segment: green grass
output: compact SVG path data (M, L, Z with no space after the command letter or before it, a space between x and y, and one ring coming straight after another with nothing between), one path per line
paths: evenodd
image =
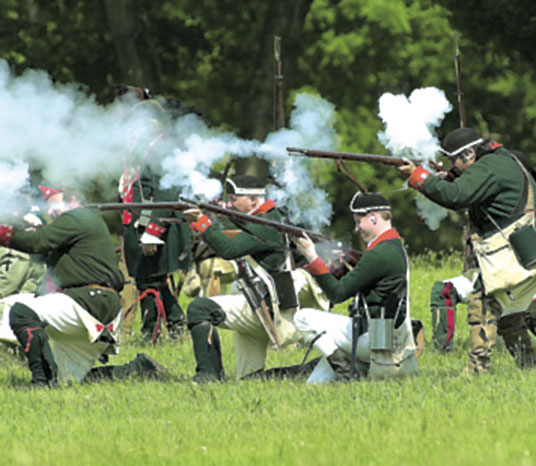
M43 465L98 464L273 465L327 465L350 464L405 465L453 464L472 465L531 465L536 463L536 406L534 393L536 371L518 371L501 343L497 346L491 374L470 379L458 376L466 363L468 343L465 309L461 305L458 313L454 352L446 355L435 352L429 344L420 360L421 376L399 381L363 381L346 384L336 383L323 386L306 386L303 380L234 382L234 356L231 332L221 331L225 364L229 378L226 383L198 386L190 383L194 362L189 339L180 344L166 341L154 348L141 343L136 322L134 334L124 341L122 353L111 362L118 364L129 360L141 351L149 353L169 368L172 374L170 381L161 382L136 379L37 390L27 389L30 376L23 361L0 349L0 447L2 464ZM430 339L429 291L433 281L457 275L461 269L460 257L456 255L440 258L430 254L412 261L412 315L423 320ZM306 349L300 347L269 353L267 367L300 362Z

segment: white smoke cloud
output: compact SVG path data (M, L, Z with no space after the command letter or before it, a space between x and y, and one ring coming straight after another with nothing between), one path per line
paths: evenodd
M377 134L380 141L394 156L422 159L426 161L434 161L440 147L439 142L435 134L435 130L441 123L446 113L452 110L452 106L447 100L443 91L433 87L414 90L409 97L387 93L381 96L379 103L380 110L379 115L385 125L385 130ZM447 210L418 194L416 201L419 213L431 230L437 229L442 219L447 216Z
M328 225L331 214L331 206L324 191L314 186L307 167L310 162L303 157L289 157L285 147L293 146L331 150L336 146L336 134L333 127L334 121L334 105L319 97L307 94L297 94L294 104L295 107L290 116L290 129L284 128L269 134L264 142L241 139L231 133L221 133L210 129L200 120L191 114L176 121L174 134L176 139L181 141L171 157L165 158L162 163L165 174L161 181L164 187L179 186L187 198L191 195L200 196L210 200L218 196L223 188L218 181L209 178L209 170L213 164L229 154L235 157L249 157L254 155L270 163L270 168L279 187L269 188L269 194L280 206L285 207L292 222L316 229L323 225Z
M132 159L131 148L137 143L144 148L155 134L148 124L155 117L139 106L135 112L131 110L136 101L120 100L106 106L98 104L92 96L87 96L77 84L65 85L54 83L45 72L30 70L18 77L13 75L5 61L0 60L0 166L0 207L8 205L12 195L28 183L28 167L40 170L45 184L55 187L68 187L84 190L91 181L98 180L102 185L115 183L124 171L126 157L129 167L142 161ZM296 97L294 110L290 118L291 128L271 133L264 142L240 139L231 133L224 133L208 127L197 115L189 114L174 120L163 142L152 147L150 154L137 154L157 172L162 174L162 187L179 186L186 196L201 196L210 200L218 196L222 189L220 182L209 178L208 174L213 164L229 154L236 157L248 157L255 155L271 162L276 181L282 186L270 192L281 205L287 208L293 221L314 228L328 224L331 211L325 192L313 186L307 167L310 162L302 158L290 158L284 148L291 145L330 150L335 147L336 137L333 127L334 106L317 96L301 94ZM158 133L157 122L154 129Z

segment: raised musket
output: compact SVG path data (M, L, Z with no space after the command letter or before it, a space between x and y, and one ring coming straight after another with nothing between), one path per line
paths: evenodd
M339 159L351 161L358 161L372 163L378 163L386 165L398 167L405 164L404 159L390 156L362 153L334 152L290 147L286 148L290 155L298 155L317 158L335 159L335 160ZM416 165L427 164L432 168L438 171L444 171L442 164L430 160L412 159L412 160Z
M458 33L456 30L454 33L455 60L455 66L457 85L457 95L459 111L460 121L460 127L463 128L467 127L466 115L464 98L463 85L460 53L458 39Z

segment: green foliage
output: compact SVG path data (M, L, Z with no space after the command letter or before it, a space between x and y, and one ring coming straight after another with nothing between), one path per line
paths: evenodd
M461 30L460 47L468 124L508 146L530 154L536 150L536 91L533 68L534 4L519 0L494 2L447 0L306 0L238 3L227 0L214 1L124 0L113 4L125 5L125 19L133 22L132 34L118 42L113 34L109 0L33 1L0 0L2 6L0 53L17 75L30 68L44 69L57 81L82 83L82 87L103 102L112 99L108 84L122 82L150 87L153 93L177 98L200 107L212 125L249 138L262 138L272 129L272 35L281 34L285 89L289 96L308 88L336 105L340 150L384 154L385 150L376 137L384 127L378 116L378 98L385 92L409 95L414 89L429 86L441 88L456 109L456 84L454 65L453 27ZM391 193L403 185L394 169L354 164L351 169L370 190L381 190L394 204L397 225L413 250L461 248L460 227L464 220L458 215L450 215L438 231L431 232L417 222L412 193ZM330 164L319 164L314 169L316 182L326 190L334 204L333 236L346 237L353 228L346 206L355 188ZM132 47L139 59L141 70L123 69L121 59ZM439 138L459 125L458 111L449 113L438 132ZM145 82L132 82L135 76L144 76ZM287 116L293 99L287 99Z

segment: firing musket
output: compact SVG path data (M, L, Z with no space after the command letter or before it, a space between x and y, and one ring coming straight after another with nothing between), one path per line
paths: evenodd
M327 151L315 150L291 147L286 148L290 155L298 155L317 158L335 159L353 161L359 161L371 163L377 163L397 167L401 166L405 164L404 159L390 156L362 153L331 152ZM444 171L442 164L429 160L412 159L413 162L418 165L426 163L432 168L438 171Z
M462 76L461 65L460 53L458 39L458 34L456 30L454 33L455 61L455 65L457 85L457 95L459 111L460 119L460 127L463 128L467 127L467 126L464 97Z
M180 201L144 202L120 203L122 202L108 203L97 203L85 205L89 208L94 208L103 211L116 211L131 210L135 211L148 210L166 210L183 211L194 208L198 208L202 210L225 216L232 220L240 222L246 222L258 224L273 228L281 232L290 234L297 237L301 237L305 234L315 241L331 241L331 237L295 226L289 225L265 218L252 215L235 210L229 209L213 204L189 199L181 197Z

